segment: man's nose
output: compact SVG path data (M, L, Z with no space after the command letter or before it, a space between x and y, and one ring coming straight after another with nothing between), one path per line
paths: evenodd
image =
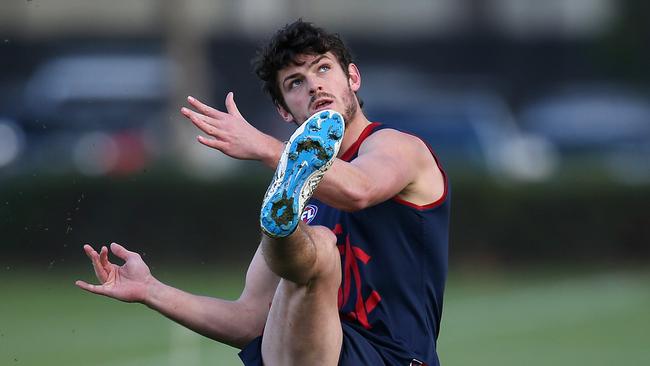
M310 80L309 83L309 91L310 95L314 95L319 92L323 91L323 88L321 84L316 80Z

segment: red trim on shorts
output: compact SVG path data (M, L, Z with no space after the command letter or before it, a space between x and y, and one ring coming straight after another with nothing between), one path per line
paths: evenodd
M374 122L364 128L357 140L341 155L340 159L347 162L351 160L352 156L358 152L359 148L362 143L372 132L376 127L380 125L380 123Z

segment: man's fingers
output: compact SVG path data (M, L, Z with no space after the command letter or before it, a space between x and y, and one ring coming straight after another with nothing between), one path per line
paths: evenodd
M215 127L215 126L205 122L204 120L194 115L190 117L191 122L198 128L203 132L211 136L217 136L219 133L219 129Z
M113 253L114 254L125 261L131 257L138 254L134 252L128 251L127 249L120 245L116 243L111 243L110 248Z
M226 148L226 143L220 140L209 138L208 138L201 136L197 136L197 140L202 144L209 147L222 151Z
M90 260L94 262L95 258L95 255L98 260L98 256L96 251L89 244L85 244L83 247L83 249L85 253Z
M191 96L188 96L187 100L192 106L198 110L206 115L216 118L222 117L226 114L203 103L197 99Z
M225 105L226 105L227 110L230 114L243 119L243 117L239 111L234 100L234 94L233 92L229 92L226 97Z
M197 120L209 125L213 125L217 126L218 120L214 118L197 112L193 110L186 107L182 107L181 110L181 114L183 114L186 118L191 119L195 118Z
M106 296L110 296L109 294L109 290L108 290L103 286L90 284L86 282L81 280L76 280L75 285L82 289L92 293L98 294Z
M101 282L105 281L107 277L107 273L105 268L101 263L100 254L97 253L90 245L86 244L83 248L87 256L88 256L92 263L94 271L97 277Z
M219 130L216 124L217 120L210 120L209 118L190 110L186 108L182 108L182 113L198 128L205 133L212 136L216 136L219 134Z
M99 258L101 265L105 268L109 267L110 265L110 263L108 259L108 250L106 246L102 246L101 250L99 254Z

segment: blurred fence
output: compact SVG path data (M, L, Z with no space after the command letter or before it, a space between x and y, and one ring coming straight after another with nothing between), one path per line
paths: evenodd
M0 243L2 250L0 266L23 265L27 262L37 266L66 265L86 260L81 250L81 244L105 245L114 240L142 253L152 261L176 260L194 263L245 262L252 256L260 238L258 220L259 205L271 171L239 177L231 181L203 183L167 174L146 173L127 179L100 179L66 178L42 180L24 178L5 182L0 189ZM509 266L532 262L596 263L620 261L646 261L650 259L650 216L646 213L650 203L650 187L640 186L624 189L614 184L534 185L530 184L502 185L485 180L480 184L458 178L452 185L452 224L450 249L452 260Z

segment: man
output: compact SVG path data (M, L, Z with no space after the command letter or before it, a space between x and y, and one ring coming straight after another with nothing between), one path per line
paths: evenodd
M444 284L446 278L449 204L446 178L428 147L416 137L367 120L356 95L361 86L361 75L339 37L300 20L281 29L258 56L255 68L283 119L301 125L287 145L255 129L240 115L231 92L226 97L227 112L218 111L189 96L188 101L196 111L184 107L181 112L210 137L199 137L197 141L235 158L259 160L277 171L264 199L260 221L264 235L249 267L244 290L236 302L192 295L162 284L153 277L139 255L115 243L110 246L114 254L126 261L122 267L108 262L108 249L103 246L99 254L87 244L84 248L102 285L91 285L79 280L76 285L86 290L129 302L141 302L196 332L242 349L240 356L246 365L438 365L435 343L440 325Z

